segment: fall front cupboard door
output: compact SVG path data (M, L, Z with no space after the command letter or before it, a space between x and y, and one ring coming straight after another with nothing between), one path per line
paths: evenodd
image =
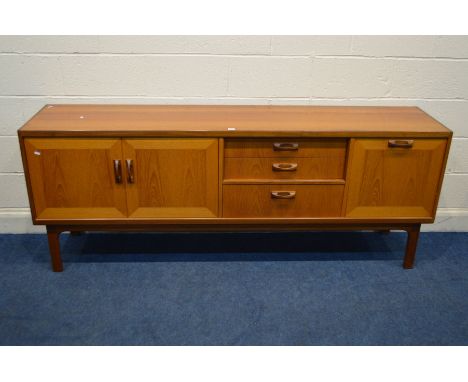
M346 216L362 218L386 218L390 217L413 218L430 218L434 216L439 183L443 166L447 141L446 139L354 139L351 144L348 173L347 178L349 183L346 212Z
M127 214L125 184L118 176L121 169L122 145L120 139L109 139L47 138L43 139L35 138L26 138L24 142L32 196L34 214L37 219L68 220L72 219L125 218Z
M127 194L128 212L130 218L196 218L216 217L218 213L218 139L206 139L191 138L187 139L123 139L123 157L126 169Z

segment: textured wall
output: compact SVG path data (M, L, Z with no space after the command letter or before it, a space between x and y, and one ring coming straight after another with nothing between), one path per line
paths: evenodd
M468 230L468 36L190 36L100 36L0 36L0 232L24 232L33 230L30 222L27 197L16 134L16 130L41 107L48 103L260 104L341 105L418 105L455 132L438 214L438 224L425 228L435 230Z

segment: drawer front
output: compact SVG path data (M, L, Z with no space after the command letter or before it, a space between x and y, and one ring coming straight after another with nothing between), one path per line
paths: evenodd
M283 158L306 157L322 158L333 157L339 157L344 158L346 153L347 139L293 139L286 138L282 139L225 139L225 158Z
M344 179L344 172L345 156L302 157L292 158L226 158L224 165L224 179L227 181L235 181L258 180L262 181L275 180L340 180Z
M343 185L225 185L223 188L223 217L228 218L289 218L300 217L304 218L309 217L340 217L344 187Z

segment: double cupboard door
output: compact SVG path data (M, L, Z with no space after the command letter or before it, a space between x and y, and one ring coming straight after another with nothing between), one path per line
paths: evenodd
M112 219L133 218L167 218L216 217L218 213L218 140L193 138L177 139L63 138L28 138L24 139L32 208L36 220Z

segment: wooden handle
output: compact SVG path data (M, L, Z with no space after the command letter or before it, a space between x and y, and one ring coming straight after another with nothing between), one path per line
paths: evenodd
M272 165L273 171L296 171L298 166L298 164L296 163L273 163Z
M134 183L134 173L133 160L131 159L126 159L127 180L128 183Z
M299 145L298 143L286 142L282 142L280 143L273 143L273 150L276 151L297 151L299 147Z
M403 148L411 148L413 145L414 140L389 140L388 143L388 147Z
M271 197L274 199L294 199L296 195L296 191L272 191L271 193Z
M119 160L113 160L114 170L115 183L120 184L122 183L122 172L121 161Z

